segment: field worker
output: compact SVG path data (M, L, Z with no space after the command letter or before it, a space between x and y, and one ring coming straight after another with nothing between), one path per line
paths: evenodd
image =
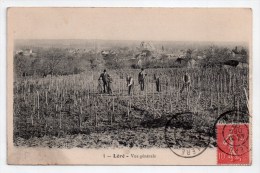
M102 79L103 83L103 92L106 93L108 89L109 78L109 74L106 72L106 68L103 72L103 74L102 72L99 78L99 80Z
M159 92L161 91L160 79L160 75L158 75L154 74L154 78L156 85L156 91Z
M129 96L131 93L131 89L133 88L134 84L133 78L131 76L127 75L126 82L127 80L128 94Z
M113 83L112 77L108 75L107 89L108 94L112 94L113 93L112 90L112 81Z
M181 90L181 94L185 87L186 88L188 92L190 89L190 83L191 83L190 79L190 75L186 72L184 76L183 75L183 80L184 82L183 86Z
M103 91L102 87L102 83L103 83L101 78L99 78L98 83L98 88L97 86L98 93L102 93L102 89Z
M141 91L144 91L144 83L146 74L145 73L143 68L141 68L141 71L138 76L138 83L139 81Z

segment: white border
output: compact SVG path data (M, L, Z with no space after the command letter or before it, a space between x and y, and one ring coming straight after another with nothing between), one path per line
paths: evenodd
M71 172L75 173L80 172L127 172L131 173L136 172L152 172L150 173L159 172L176 172L180 173L184 172L197 173L209 172L214 173L230 173L234 172L239 173L259 173L260 171L260 124L260 106L256 106L260 101L260 76L260 68L257 66L260 65L260 33L259 35L260 27L260 19L259 21L260 13L260 0L174 0L170 1L164 0L97 0L48 0L0 0L0 173L7 173L22 172L31 173L40 173L59 172L66 173ZM253 161L252 166L137 166L113 166L108 167L86 166L10 166L6 164L6 117L6 12L8 7L227 7L247 7L252 8L253 12L253 93Z

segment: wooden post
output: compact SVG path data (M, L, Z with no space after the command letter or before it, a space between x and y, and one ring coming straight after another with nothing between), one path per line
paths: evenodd
M217 106L218 104L217 114L219 117L220 113L219 115L220 111L219 98L219 92L216 94L218 94L217 97Z
M227 92L226 89L226 74L224 72L223 81L223 92L226 93Z
M45 95L46 106L47 104L48 106L48 92L46 90Z
M90 95L90 86L88 84L88 94L87 98L89 99Z
M147 97L147 85L146 87L145 94L146 104L146 108L148 108Z
M179 99L179 88L176 93L177 97L176 95L176 105L178 103Z
M130 97L130 101L129 108L131 112L131 95Z
M80 130L82 128L81 124L82 124L81 120L81 116L83 112L82 111L82 106L80 104L80 111L79 120L79 124Z
M201 92L199 92L199 95L197 99L195 107L196 107L196 112L198 110L198 106L201 95Z
M170 112L172 112L172 103L171 94L170 97Z
M113 95L112 105L113 107L112 106L113 113L115 109L114 106L114 97Z
M120 81L119 79L118 86L118 93L120 96Z
M237 101L237 121L239 121L239 98Z
M210 89L210 108L211 108L214 106L212 105L213 103L212 90L212 86Z
M198 77L198 85L200 87L198 87L200 91L201 87L200 89L201 86L200 81L200 77Z
M56 114L58 111L58 105L56 103L55 108L55 116L58 116Z
M152 98L154 102L154 85L152 83Z
M127 120L129 117L129 102L128 100L127 107Z
M236 109L236 96L234 94L233 99L233 109Z
M114 124L113 123L113 117L114 111L113 113L109 113L111 114L110 119L110 125Z
M233 94L235 92L236 80L236 76L234 75L232 88L233 90Z
M62 112L61 114L62 107L60 111L59 122L59 127L61 130L62 126L61 120L62 118Z
M229 80L230 78L229 83L229 93L231 93L232 85L232 77L231 72L230 70Z
M39 115L39 92L37 90L37 108L38 120L40 118Z
M220 88L220 93L222 93L222 80L221 76L219 76Z
M187 96L186 103L188 110L189 108L189 92L187 92ZM187 90L188 90L188 89L187 88Z
M94 106L93 109L94 107L95 117L95 126L97 127L98 126L97 117L97 111L95 110L96 104L96 102L94 102Z
M31 122L32 126L34 123L33 118L33 114L31 114Z
M244 90L245 95L247 102L247 106L249 112L249 99L247 95L247 92L245 88L243 88Z

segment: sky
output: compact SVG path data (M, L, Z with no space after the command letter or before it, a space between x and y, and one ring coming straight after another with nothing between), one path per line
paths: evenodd
M169 41L182 41L237 42L248 42L251 40L252 26L252 11L249 9L228 9L186 8L96 8L8 8L8 34L15 39L92 39L115 40L146 40Z

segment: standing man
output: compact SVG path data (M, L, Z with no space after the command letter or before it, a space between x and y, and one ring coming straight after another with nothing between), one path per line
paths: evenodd
M160 79L160 75L158 75L154 74L154 78L156 85L156 91L159 92L161 91Z
M127 75L126 82L127 80L128 94L129 96L131 93L131 89L132 89L134 84L133 79L131 76Z
M108 75L108 77L107 90L108 94L112 94L113 93L112 88L112 84L113 80L112 80L111 76Z
M102 79L103 83L103 91L104 93L108 92L109 77L109 75L106 71L106 68L103 72L103 74L102 72L99 78L99 80Z
M103 83L101 79L102 78L99 78L98 83L98 88L97 86L98 93L100 93L101 94L103 90L102 87L102 83Z
M188 92L190 89L190 83L191 83L190 79L190 75L186 72L184 76L183 75L183 79L184 83L182 88L180 92L182 93L182 91L186 88Z
M145 73L143 68L141 68L141 71L138 76L138 83L139 81L141 91L144 91L144 82L146 74Z

